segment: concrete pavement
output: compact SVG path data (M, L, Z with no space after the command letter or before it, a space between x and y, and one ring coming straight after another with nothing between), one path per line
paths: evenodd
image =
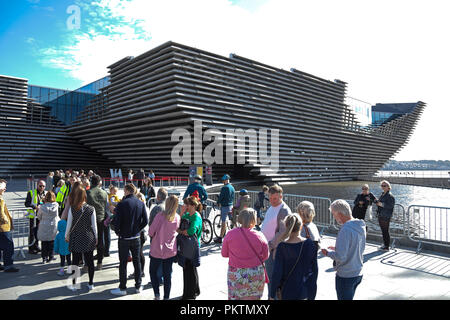
M387 252L376 250L380 244L368 242L364 255L364 273L362 282L356 291L355 300L383 300L450 299L450 255L433 252L424 252L418 255L412 249L400 248ZM119 272L118 265L117 238L112 232L111 256L103 259L103 270L95 272L94 281L95 289L89 292L87 288L87 272L81 275L81 289L74 293L66 287L68 276L61 277L57 275L59 268L59 256L49 264L43 264L40 255L29 255L27 252L24 258L17 254L15 264L21 270L17 273L9 273L0 272L0 300L147 300L155 298L149 283L149 242L146 243L144 252L146 257L145 274L143 281L144 289L141 294L134 294L134 280L128 280L128 295L121 297L110 295L110 290L118 287ZM227 269L228 259L222 258L220 252L220 245L212 243L201 248L201 265L198 269L201 294L198 300L227 300ZM335 285L335 273L332 267L332 260L319 254L319 270L317 300L336 300ZM183 289L183 278L182 269L174 263L172 278L171 300L181 297ZM8 185L9 192L4 195L9 209L22 208L26 192L15 190ZM335 240L334 235L324 235L323 240L325 246L333 245ZM133 265L128 263L128 273L133 272ZM263 298L267 299L267 286ZM159 288L163 296L163 286Z

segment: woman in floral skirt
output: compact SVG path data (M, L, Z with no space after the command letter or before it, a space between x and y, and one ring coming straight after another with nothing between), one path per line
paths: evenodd
M223 257L229 257L228 280L228 300L257 300L261 299L264 289L264 284L267 283L267 276L264 267L264 261L269 257L269 250L267 241L264 235L260 232L253 229L257 223L256 211L248 207L239 213L238 220L242 227L233 229L227 233L224 239L221 252Z

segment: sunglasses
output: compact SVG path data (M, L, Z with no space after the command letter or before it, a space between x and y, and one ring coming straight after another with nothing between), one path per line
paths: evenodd
M382 187L388 187L388 185L384 184L382 185L380 186Z
M46 187L44 185L40 185L37 187Z

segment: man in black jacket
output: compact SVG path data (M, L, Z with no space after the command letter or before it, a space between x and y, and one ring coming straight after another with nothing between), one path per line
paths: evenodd
M131 251L132 259L134 267L135 283L136 294L141 292L141 285L140 246L140 233L148 223L148 217L144 203L135 196L136 188L131 182L124 187L124 198L118 204L115 209L115 215L112 223L115 231L119 238L118 242L119 258L120 262L119 269L119 274L120 284L118 288L111 291L112 294L121 296L126 295L127 269L127 264L128 252Z

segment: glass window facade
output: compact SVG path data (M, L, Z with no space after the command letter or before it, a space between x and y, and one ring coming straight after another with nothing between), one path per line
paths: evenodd
M384 112L380 112L372 111L372 124L376 126L384 124L384 123L393 119L395 114L394 113Z
M50 108L50 114L57 119L66 125L70 125L84 109L89 103L91 99L101 92L99 91L109 84L109 77L107 76L73 91L30 85L28 87L28 97L32 98L41 104Z

